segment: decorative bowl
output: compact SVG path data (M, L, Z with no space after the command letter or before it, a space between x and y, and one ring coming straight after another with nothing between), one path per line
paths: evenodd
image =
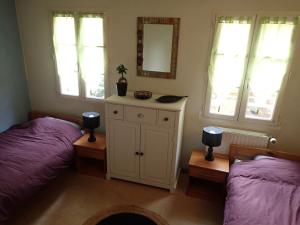
M138 99L144 100L148 99L152 97L152 92L148 91L144 91L142 90L140 91L135 91L134 93L134 97Z
M187 96L181 96L169 95L166 95L162 96L156 99L157 102L164 103L173 103L178 101L185 97L189 97Z

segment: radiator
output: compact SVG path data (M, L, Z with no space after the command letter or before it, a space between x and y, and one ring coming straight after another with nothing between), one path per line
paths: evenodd
M229 152L229 148L231 144L236 144L245 146L263 148L267 148L271 137L264 133L248 131L242 130L225 128L221 127L223 130L222 142L221 146L217 147L214 147L214 152L216 152L224 154L228 154Z

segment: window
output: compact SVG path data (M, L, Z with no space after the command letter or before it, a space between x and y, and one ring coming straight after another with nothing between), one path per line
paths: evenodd
M206 108L206 114L219 118L227 118L237 120L246 120L253 119L261 121L274 121L280 92L283 88L283 84L288 71L293 44L293 37L298 21L298 17L271 17L249 16L234 17L232 16L221 16L217 18L217 23L210 61Z
M102 99L104 98L104 91L105 55L103 24L103 18L101 14L91 14L69 13L60 14L56 13L53 18L53 42L55 54L57 73L59 80L59 90L62 95L77 96L82 96L87 98Z

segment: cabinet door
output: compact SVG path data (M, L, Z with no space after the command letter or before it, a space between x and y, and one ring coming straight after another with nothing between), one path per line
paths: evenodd
M111 174L119 177L130 178L139 178L139 157L135 152L139 152L140 144L140 125L138 124L115 120L110 120L109 125L109 132L110 150L109 148L110 154L110 164Z
M141 127L141 151L143 154L140 158L140 175L142 179L148 182L152 182L164 184L169 184L170 180L170 176L172 156L172 137L173 131L168 129L153 126L143 125Z

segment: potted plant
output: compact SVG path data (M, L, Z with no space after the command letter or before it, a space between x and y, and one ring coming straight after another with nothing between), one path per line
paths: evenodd
M117 66L116 70L120 75L121 73L121 76L116 84L117 84L118 97L119 96L126 96L127 88L128 84L127 80L124 76L124 74L127 74L127 70L128 70L123 64L119 64L121 65Z

